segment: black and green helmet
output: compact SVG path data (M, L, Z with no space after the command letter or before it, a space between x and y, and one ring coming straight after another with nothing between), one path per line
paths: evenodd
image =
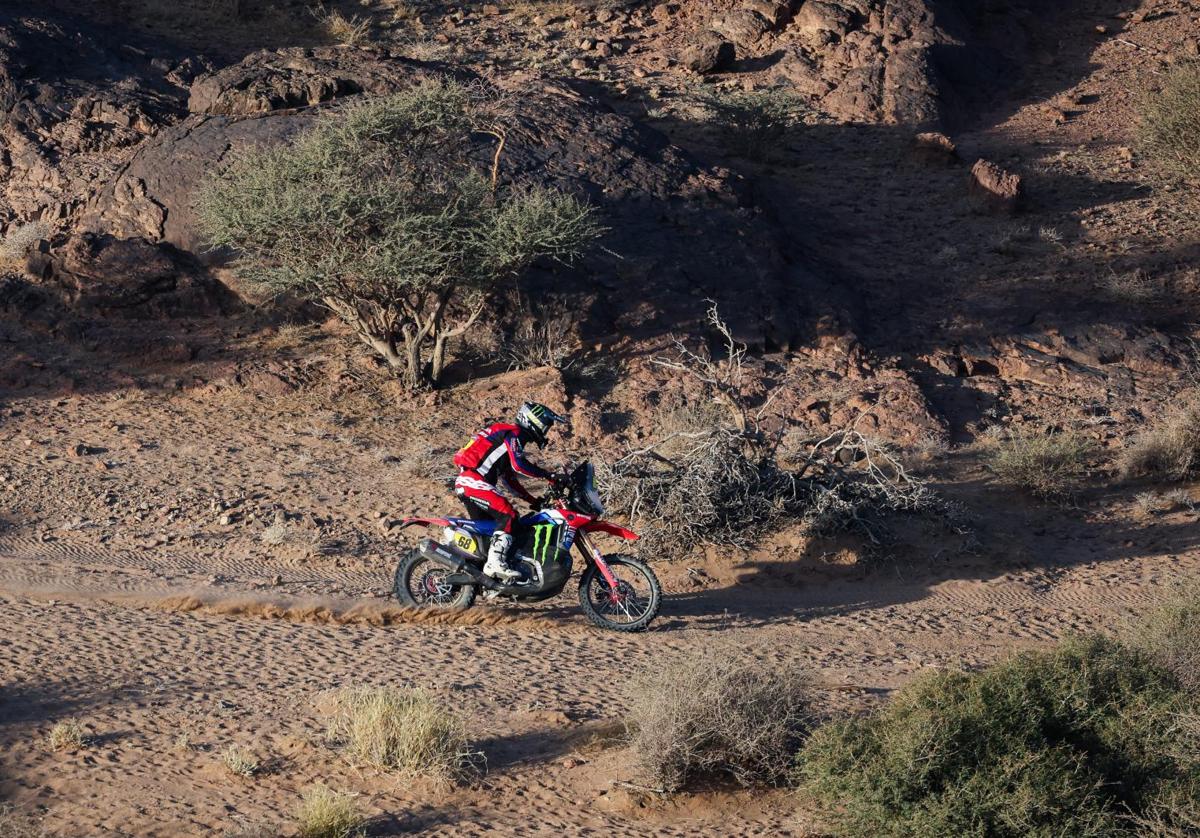
M516 417L516 424L530 434L530 440L540 445L545 443L548 433L552 426L557 423L568 423L566 417L559 415L544 405L532 402L525 402L519 410Z

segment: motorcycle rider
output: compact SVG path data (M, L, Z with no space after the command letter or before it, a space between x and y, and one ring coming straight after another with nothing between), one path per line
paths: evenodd
M565 479L541 468L525 459L524 448L527 444L545 445L550 429L557 423L567 423L567 419L539 403L525 402L517 413L514 423L494 423L479 431L454 457L453 462L460 470L453 489L473 519L490 518L498 524L490 540L488 556L483 569L484 574L506 583L519 578L520 573L508 565L508 555L513 543L512 529L518 513L498 488L501 483L532 506L537 500L521 483L517 475L546 481L557 486Z

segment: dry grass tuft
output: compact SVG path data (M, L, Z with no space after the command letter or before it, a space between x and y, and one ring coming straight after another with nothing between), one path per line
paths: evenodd
M1125 477L1143 476L1176 481L1186 479L1200 470L1200 391L1190 391L1180 396L1176 404L1144 431L1136 436L1122 454L1120 462L1121 471Z
M48 736L49 744L52 750L57 751L82 749L87 746L88 740L83 727L77 720L70 719L55 723Z
M809 725L811 700L808 673L794 660L777 661L762 656L766 650L749 650L740 644L726 644L692 651L665 665L660 663L640 673L631 684L629 725L635 757L650 781L666 792L678 790L692 780L715 776L731 777L743 786L778 782L788 773L796 749Z
M300 838L354 838L365 835L365 817L359 812L353 794L334 791L323 785L314 785L304 792L301 805L297 813L297 833Z
M252 753L236 745L230 745L222 754L222 762L231 773L246 778L254 777L260 771L260 762Z
M468 744L465 724L428 693L418 690L406 690L384 687L346 688L337 693L328 731L329 740L343 744L352 761L382 769L428 777L448 782L462 778L469 773L474 755Z
M221 838L279 838L280 830L270 824L263 821L256 821L238 820L238 822L224 829L221 834Z
M1138 269L1121 273L1110 271L1103 281L1103 289L1114 299L1119 302L1132 303L1144 303L1152 300L1159 295L1161 288L1145 270Z
M990 465L995 474L1004 482L1044 499L1064 499L1076 489L1087 472L1087 461L1095 449L1089 441L1072 433L1038 434L1019 432L1001 442L992 455Z
M346 46L356 46L365 42L368 38L371 26L370 21L355 15L347 17L337 10L329 10L323 4L319 4L311 11L329 37Z
M1186 178L1200 177L1200 62L1193 61L1178 65L1168 71L1162 90L1143 99L1141 109L1140 144L1145 154L1171 173Z
M1140 514L1147 517L1158 514L1166 514L1187 508L1195 508L1189 493L1185 490L1180 488L1160 493L1152 491L1142 492L1135 496L1134 505Z

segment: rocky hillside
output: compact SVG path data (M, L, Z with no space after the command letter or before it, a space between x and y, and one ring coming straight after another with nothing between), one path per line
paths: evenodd
M190 204L199 179L241 149L285 141L317 114L353 97L394 91L436 72L483 78L521 103L503 159L504 177L554 183L598 205L609 229L602 246L573 271L534 271L527 286L570 298L583 344L621 353L631 396L600 393L606 410L631 411L675 383L641 360L674 333L695 331L711 298L754 353L763 391L784 386L778 409L806 425L828 425L876 404L880 432L902 441L975 435L992 423L1074 416L1119 423L1151 409L1188 359L1187 312L1165 317L1153 298L1131 313L1118 292L1097 294L1096 234L1113 243L1122 231L1093 225L1080 236L1080 217L1137 184L1139 169L1105 192L1054 169L1041 140L1007 142L986 113L1027 111L997 105L1050 87L1079 104L1038 107L1032 112L1060 126L1093 109L1096 94L1068 92L1087 83L1078 42L1143 22L1116 0L1046 6L1030 2L746 0L558 4L541 10L498 5L364 4L287 28L280 23L288 4L239 3L236 28L185 2L173 18L148 0L138 0L123 23L102 3L49 4L35 16L0 3L0 86L7 115L0 127L1 211L9 234L38 221L47 227L2 296L11 311L31 312L45 298L64 308L39 310L47 329L62 329L75 312L163 317L218 316L236 306L236 295L220 285L223 256L204 250ZM805 115L752 159L726 142L738 125L719 124L706 101L764 87L789 97ZM1057 284L1015 285L1030 273L1066 277ZM1059 51L1062 33L1088 30ZM1160 280L1166 285L1190 281L1179 272ZM1147 62L1160 46L1131 53Z

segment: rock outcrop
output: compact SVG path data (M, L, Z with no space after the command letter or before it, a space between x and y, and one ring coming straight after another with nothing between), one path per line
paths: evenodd
M986 98L1004 80L1005 68L1019 62L1028 33L1008 19L989 14L991 2L907 0L708 0L681 6L677 15L665 12L653 16L659 23L680 29L678 53L682 63L698 72L738 71L755 72L769 82L794 89L816 107L841 120L903 125L935 129L955 120L967 100ZM736 62L714 63L714 43L723 43L728 54L736 52Z
M603 244L570 275L536 270L530 280L594 296L589 331L602 334L628 327L629 300L638 300L638 327L665 331L701 315L705 297L738 302L729 308L739 330L757 343L794 344L817 279L781 255L782 231L757 213L739 179L727 171L698 165L663 137L564 85L531 75L499 80L519 105L502 157L503 177L549 183L585 196L601 210L609 232ZM195 189L206 174L243 149L284 141L310 124L320 109L296 107L305 95L323 96L332 89L360 89L380 93L399 89L435 72L434 68L381 53L343 48L324 51L285 51L272 58L262 52L193 84L191 103L224 113L194 113L141 144L124 168L92 197L80 221L88 232L165 241L183 250L204 253L192 206ZM480 162L490 160L491 139L480 138Z
M207 65L198 58L138 44L128 34L63 16L51 18L0 8L0 109L5 115L0 124L0 216L18 220L69 218L84 201L93 184L115 173L128 151L163 126L171 124L183 114L188 84Z

